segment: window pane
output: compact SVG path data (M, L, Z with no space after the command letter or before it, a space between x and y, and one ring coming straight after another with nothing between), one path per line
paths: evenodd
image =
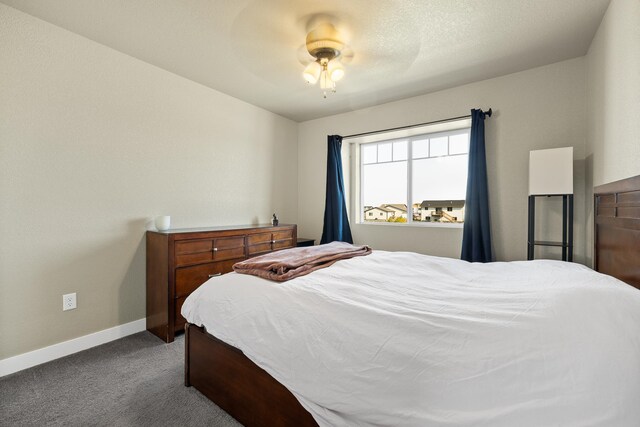
M363 220L368 221L372 220L379 221L386 221L390 218L394 217L394 212L389 209L381 208L385 204L405 204L407 195L407 161L396 162L377 164L363 165L363 170L361 187L365 214ZM374 215L369 215L370 211Z
M398 140L389 140L361 145L360 182L360 190L362 204L359 221L393 222L406 222L410 218L418 222L431 222L462 223L464 218L469 146L469 129L429 134ZM407 201L408 179L411 179L412 193ZM411 165L411 176L406 177ZM413 153L409 157L409 149Z
M469 136L468 132L463 134L453 135L449 137L449 154L453 155L457 154L461 154L468 153L469 141Z
M412 164L412 204L414 208L414 221L433 222L464 222L464 207L465 203L467 178L468 155L457 155L459 156L433 158L414 160Z
M393 142L393 159L394 161L403 160L407 160L407 141L401 141L397 142Z
M388 162L392 160L392 144L390 143L385 143L383 144L378 144L378 162Z
M429 144L428 138L423 140L414 140L412 147L412 156L414 159L428 157L429 155L429 147L428 142Z
M430 157L445 156L448 154L448 137L444 137L434 138L430 139Z
M367 145L362 145L362 161L364 164L375 163L377 162L377 145L375 144L365 144Z

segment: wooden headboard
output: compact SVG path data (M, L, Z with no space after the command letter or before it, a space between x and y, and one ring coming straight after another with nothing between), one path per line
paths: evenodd
M635 287L640 289L640 176L634 177L594 187L594 217L595 231L594 235L595 269L600 272L613 276Z

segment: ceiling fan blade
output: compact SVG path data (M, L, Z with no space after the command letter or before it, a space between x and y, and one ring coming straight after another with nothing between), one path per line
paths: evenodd
M353 50L348 46L344 46L346 47L341 51L339 60L344 64L348 64L352 62L354 58L355 54Z
M308 52L306 46L306 44L301 44L303 45L300 45L296 52L296 56L298 60L301 64L306 66L307 65L312 62L316 60Z

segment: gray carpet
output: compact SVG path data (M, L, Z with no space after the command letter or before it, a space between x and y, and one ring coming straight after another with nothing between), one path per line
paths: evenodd
M184 335L179 336L172 344L166 344L148 332L143 332L128 337L7 376L0 378L0 425L7 426L216 426L228 427L241 425L192 387L187 388L183 384Z

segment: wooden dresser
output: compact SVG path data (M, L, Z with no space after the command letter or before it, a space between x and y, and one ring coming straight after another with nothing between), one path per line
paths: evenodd
M277 226L265 225L249 225L158 231L146 231L146 325L148 330L167 342L172 342L176 332L183 330L186 321L180 314L181 307L187 296L208 279L232 271L233 264L246 258L263 254L280 249L295 247L297 240L297 225L281 225Z

